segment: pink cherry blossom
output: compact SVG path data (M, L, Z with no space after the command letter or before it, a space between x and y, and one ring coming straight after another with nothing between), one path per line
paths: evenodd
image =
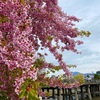
M75 46L83 43L81 41L77 41L73 38L76 38L80 33L73 22L75 21L79 22L79 19L74 16L69 16L63 12L62 11L60 7L58 5L58 0L0 0L0 75L3 77L0 77L0 81L4 81L3 82L0 86L0 90L5 90L9 91L9 89L8 85L11 85L15 90L16 94L20 94L20 88L22 83L24 83L25 79L29 78L33 80L34 81L38 78L37 74L39 69L46 68L53 68L54 66L55 65L45 62L38 68L32 66L35 66L36 55L40 48L48 49L53 55L58 62L60 67L65 71L66 75L71 76L71 74L68 68L68 66L63 60L63 56L59 51L60 48L63 52L65 50L69 50L73 52L78 53L77 48L76 50ZM15 84L10 83L13 76L10 76L10 72L17 69L18 68L22 71L22 75L19 77L20 76L15 77L14 81ZM60 87L64 85L58 80L50 79L50 85L56 87L56 86ZM78 86L78 85L77 81L75 84L72 84L68 86L63 86L65 87L69 87ZM14 94L13 93L8 96L10 97L15 97L10 95ZM45 78L45 77L41 75L40 77ZM60 45L61 42L64 45ZM6 74L4 71L5 68ZM43 80L40 81L43 82ZM44 55L45 56L46 52Z

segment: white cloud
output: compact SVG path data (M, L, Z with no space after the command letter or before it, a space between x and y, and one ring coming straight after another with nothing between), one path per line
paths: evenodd
M59 0L59 4L62 8L65 13L69 13L68 14L77 16L77 17L82 19L82 21L80 21L77 25L79 29L84 29L90 31L92 33L90 37L86 38L88 37L81 38L79 39L83 40L84 44L80 46L77 47L79 51L83 52L82 53L81 55L78 55L74 53L70 52L67 51L63 53L64 58L63 56L64 61L68 64L76 64L77 66L77 68L72 68L69 70L74 71L78 71L84 73L96 72L96 71L100 70L100 45L99 47L100 39L100 0L73 0L75 1L71 0ZM51 63L57 64L57 62L53 56L49 52L49 56L45 59L49 62L53 62ZM64 72L62 71L58 72L57 71L56 75L61 74ZM43 51L46 52L48 53L48 51Z
M96 73L96 71L100 70L100 62L99 64L97 63L92 63L92 62L91 60L91 64L84 64L77 68L77 71L84 73L92 73L92 72Z
M79 29L83 29L87 30L91 32L91 36L88 38L83 38L81 39L85 42L84 43L83 45L78 47L78 50L83 52L82 53L81 55L77 55L72 53L66 52L64 54L64 60L68 63L73 63L71 64L75 63L74 64L76 63L77 67L76 69L70 69L73 70L83 72L93 72L91 71L96 72L98 70L100 70L100 45L99 47L100 43L100 0L73 0L75 1L71 0L59 0L59 4L63 9L65 12L71 15L74 15L83 20L81 21L77 24L77 26Z

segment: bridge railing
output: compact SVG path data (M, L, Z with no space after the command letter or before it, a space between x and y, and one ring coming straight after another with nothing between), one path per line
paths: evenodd
M42 88L42 91L46 91L51 93L51 95L45 99L45 98L40 99L43 100L80 100L88 98L89 100L93 100L91 99L94 98L98 96L100 97L100 83L86 83L77 88L70 88L72 89L68 88L70 89L66 88L65 89L63 88L59 89L58 87L52 88L54 87L48 87ZM53 99L50 99L51 98Z

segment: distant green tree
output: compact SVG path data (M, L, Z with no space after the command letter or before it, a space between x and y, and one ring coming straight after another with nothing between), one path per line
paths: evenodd
M100 77L100 71L97 71L96 74L98 74Z
M94 74L94 79L96 80L100 80L100 75L96 74Z
M82 74L77 74L79 75L75 75L74 78L76 80L81 84L83 84L85 81L84 75Z

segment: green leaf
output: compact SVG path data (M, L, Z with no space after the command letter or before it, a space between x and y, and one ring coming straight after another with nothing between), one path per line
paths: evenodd
M86 36L88 37L92 34L88 31L80 30L82 31L80 32L79 36Z
M0 24L6 22L8 22L8 18L9 17L5 16L0 15Z
M50 35L46 37L48 38L47 39L50 41L54 40L53 39L53 37L51 37Z
M38 95L37 91L32 89L30 91L31 95L34 95L32 96L37 95Z
M19 94L19 98L23 98L24 97L26 93L26 89L21 90L21 93Z
M60 66L54 66L53 69L57 70L57 71L61 70Z
M7 0L2 0L2 2L5 2Z
M54 69L50 69L51 72L54 73L55 73L55 70Z
M4 17L3 20L3 22L8 22L8 17Z
M27 96L27 100L39 100L38 94L36 90L31 89L28 93Z
M27 100L32 100L33 97L31 93L29 92L27 96Z
M23 5L25 2L25 0L20 0L20 1Z

